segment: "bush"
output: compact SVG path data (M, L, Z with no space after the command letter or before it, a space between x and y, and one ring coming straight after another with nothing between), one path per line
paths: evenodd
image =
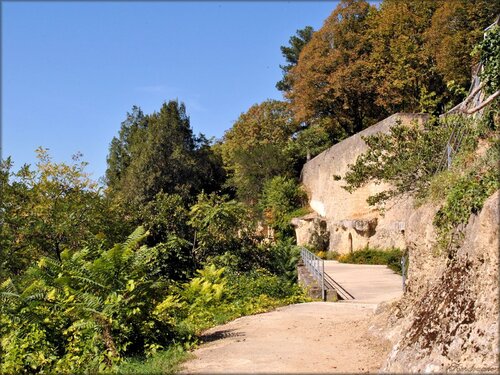
M488 171L474 170L459 179L453 185L449 187L445 202L436 214L433 223L436 226L439 237L440 249L444 249L448 252L452 250L457 241L461 239L462 230L458 227L467 223L471 214L478 214L482 208L485 200L493 193L500 188L500 174L498 170L498 166L493 166Z
M293 213L302 206L306 198L305 192L301 190L296 180L280 176L277 176L265 182L263 189L262 196L260 200L260 205L264 213L269 224L274 228L285 234L290 233L292 228L290 222L291 218L290 214Z
M338 261L342 263L363 264L386 265L396 273L401 274L401 260L403 253L399 248L393 248L385 250L366 247L366 248L346 254L339 255Z
M170 343L175 336L175 327L172 320L154 313L156 306L169 292L169 285L164 280L150 280L151 264L156 252L152 249L139 245L147 235L142 228L138 228L125 243L115 245L112 249L94 254L87 249L72 253L64 250L59 261L44 257L16 283L9 279L1 285L0 290L2 324L0 329L2 358L0 372L15 373L27 371L50 372L81 372L85 370L94 372L112 369L126 356L143 354L153 345Z

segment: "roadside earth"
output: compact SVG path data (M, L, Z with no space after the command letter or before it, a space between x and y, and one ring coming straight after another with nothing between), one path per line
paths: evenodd
M202 337L204 343L193 352L195 358L183 364L181 374L236 373L377 373L391 349L390 341L374 336L368 332L369 319L373 314L376 304L314 302L288 306L266 313L243 317L206 331Z

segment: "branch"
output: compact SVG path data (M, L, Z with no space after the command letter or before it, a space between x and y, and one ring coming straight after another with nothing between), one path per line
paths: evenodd
M467 114L472 114L480 110L486 106L490 103L497 97L500 95L500 90L497 91L491 95L484 101L479 105L471 109L462 111Z
M448 114L458 110L462 111L462 109L461 108L467 104L484 86L484 82L483 82L470 93L462 102L458 104L454 107L445 113Z
M484 82L483 82L471 92L468 96L462 103L465 104L469 102L484 86Z

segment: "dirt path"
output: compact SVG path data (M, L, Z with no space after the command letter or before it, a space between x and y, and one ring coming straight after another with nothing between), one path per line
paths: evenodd
M206 342L194 351L195 358L185 363L182 373L196 374L219 373L344 373L351 372L356 373L377 372L390 349L389 343L373 336L368 333L368 319L373 313L375 305L314 302L287 306L268 313L244 317L207 331L204 337Z

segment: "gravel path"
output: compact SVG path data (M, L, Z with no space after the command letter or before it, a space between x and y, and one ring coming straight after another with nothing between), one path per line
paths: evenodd
M374 373L380 368L390 349L389 342L377 338L368 333L368 321L374 310L376 304L358 304L314 302L287 306L268 313L243 317L221 326L214 327L204 334L205 343L193 352L195 358L185 363L182 373L187 374L228 373L349 373Z

